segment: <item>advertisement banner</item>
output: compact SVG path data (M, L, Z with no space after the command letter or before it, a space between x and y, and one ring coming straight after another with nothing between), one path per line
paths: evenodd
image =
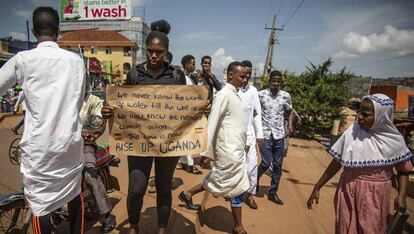
M108 105L115 107L113 122L110 122L110 136L109 138L111 154L127 156L151 156L166 157L188 155L198 155L206 150L207 142L207 120L204 114L204 108L207 103L207 97L208 91L206 86L172 85L142 85L138 86L125 86L121 87L111 86L107 86L106 91Z
M131 0L60 0L60 15L61 21L96 20L112 20L131 19L132 13L132 7Z

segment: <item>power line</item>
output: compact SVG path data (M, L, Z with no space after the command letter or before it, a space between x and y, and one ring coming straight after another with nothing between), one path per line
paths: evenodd
M263 47L263 54L265 53L264 42L264 38L266 31L266 29L263 29L263 32L260 42L261 43L259 48L261 49L258 50L259 54L260 57L257 57L256 62L255 60L255 64L257 64L260 58L263 57L261 52ZM274 0L272 0L269 9L268 7L268 11L265 21L265 27L267 26L267 22L271 11L273 7Z
M414 54L413 52L412 54L410 54L394 57L386 59L373 62L361 65L350 67L352 69L364 67L378 64L394 60L399 59L405 57L413 56Z
M279 15L280 12L284 1L282 0L280 4L276 15Z
M269 8L268 11L266 18L265 24L267 24L267 23L269 19L270 13L273 7L274 0L272 0Z
M286 21L283 25L282 28L284 28L290 20L296 13L302 5L303 4L305 0L302 0L301 2L295 10Z
M291 12L291 10L292 10L296 0L291 1L292 4L291 4L287 14L286 13L285 23L286 21L289 16Z

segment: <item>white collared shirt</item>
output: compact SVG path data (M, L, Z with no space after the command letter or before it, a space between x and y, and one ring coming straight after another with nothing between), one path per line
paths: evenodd
M256 138L263 138L263 134L261 114L261 107L257 89L249 84L247 84L246 87L240 89L238 94L241 98L244 105L244 111L245 111L248 124L247 131L247 145L256 145ZM254 117L254 111L258 114Z
M186 75L185 74L186 81L186 85L194 85L194 83L190 77Z
M9 88L17 83L22 85L26 103L26 115L24 132L20 143L22 159L21 166L21 171L25 188L25 197L29 204L34 215L41 216L48 214L67 203L80 194L83 163L83 140L81 136L82 127L79 114L84 99L85 85L84 76L85 72L83 60L76 54L59 48L58 44L51 41L39 43L36 49L20 52L9 60L0 70L0 93L4 93Z
M274 96L269 89L265 89L267 90L262 90L258 93L261 105L262 111L262 119L264 138L269 140L272 135L274 139L280 139L284 138L285 133L284 124L284 116L285 112L292 109L292 105L291 98L288 92L281 90Z

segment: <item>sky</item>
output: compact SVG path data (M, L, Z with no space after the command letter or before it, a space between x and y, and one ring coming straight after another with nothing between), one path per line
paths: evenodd
M356 75L369 76L377 78L398 77L414 77L414 1L410 0L258 0L148 0L132 0L134 6L138 15L143 17L142 7L145 7L145 21L149 23L159 19L165 19L171 24L170 41L170 51L174 54L173 64L180 65L181 57L187 54L195 55L198 68L202 55L210 55L213 59L213 70L219 77L227 65L234 60L250 60L256 68L257 76L262 73L266 55L266 50L270 32L264 27L271 27L273 15L276 15L276 27L284 30L276 32L277 43L274 50L273 69L286 70L298 73L304 72L310 63L319 64L330 57L334 60L333 70L338 71L344 67ZM58 0L1 0L0 17L0 37L11 35L19 39L25 39L26 28L25 21L30 20L32 11L38 6L50 6L58 8Z

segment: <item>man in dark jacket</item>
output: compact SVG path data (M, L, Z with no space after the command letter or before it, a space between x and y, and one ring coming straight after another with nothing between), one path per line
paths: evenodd
M217 91L221 90L222 86L222 84L217 80L216 76L212 73L211 68L211 64L212 60L210 56L207 55L202 57L201 62L202 70L199 72L197 82L198 85L208 85L209 89L208 99L210 100L210 104L211 102L212 104L214 88Z

